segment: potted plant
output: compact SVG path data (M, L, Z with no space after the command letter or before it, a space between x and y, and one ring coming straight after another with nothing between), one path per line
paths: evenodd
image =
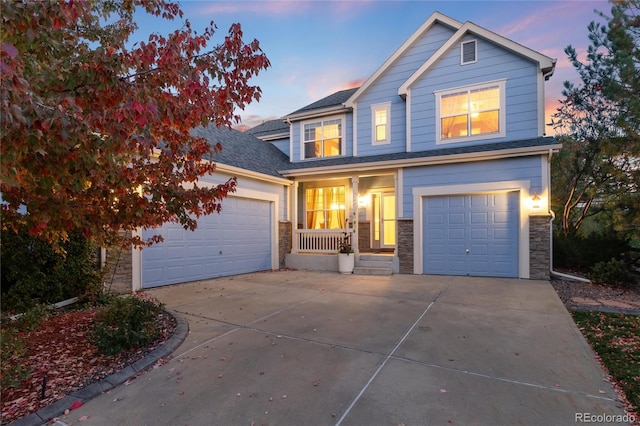
M348 231L343 233L344 234L341 241L339 246L338 261L338 269L341 274L350 274L353 272L355 260L355 256L351 241L352 232Z

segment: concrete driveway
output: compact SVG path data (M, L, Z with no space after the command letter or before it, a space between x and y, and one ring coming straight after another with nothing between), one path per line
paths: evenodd
M90 401L61 420L67 424L102 425L538 425L575 424L579 415L623 415L615 394L593 354L548 282L511 279L398 275L387 277L357 276L300 271L283 271L252 274L148 290L189 322L190 333L170 361Z

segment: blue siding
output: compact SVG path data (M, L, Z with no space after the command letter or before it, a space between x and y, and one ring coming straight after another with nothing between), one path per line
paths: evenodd
M246 177L240 176L239 175L236 188L241 189L250 190L262 193L274 194L278 196L278 206L279 208L277 220L286 220L287 215L286 196L286 189L285 185L263 181ZM200 182L204 182L218 184L225 182L233 176L216 170L216 172L200 179ZM224 211L226 199L222 201L222 210Z
M277 147L278 149L288 156L290 155L290 142L289 138L285 138L287 139L280 139L267 142L270 143Z
M412 88L411 104L412 122L412 150L417 151L435 149L436 112L434 91L449 89L472 84L479 84L500 79L506 79L506 137L478 141L455 143L459 146L532 138L538 136L537 64L510 52L488 41L468 34L462 41L476 39L478 43L478 62L473 64L460 65L459 43L455 44Z
M412 47L380 76L357 101L358 134L357 138L358 148L358 156L374 155L399 152L404 152L406 147L406 104L398 95L398 88L439 48L450 38L454 31L448 27L436 23L427 33L417 40ZM385 145L372 146L372 136L371 105L391 101L391 144Z
M471 184L489 182L524 180L530 180L532 189L539 190L542 184L542 175L541 160L539 156L531 156L508 159L477 162L407 168L403 169L403 204L402 208L403 216L407 218L413 217L413 188L418 187Z

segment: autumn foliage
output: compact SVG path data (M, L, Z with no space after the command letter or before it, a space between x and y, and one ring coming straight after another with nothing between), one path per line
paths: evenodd
M213 187L198 186L199 177L213 172L216 149L205 140L191 135L190 130L200 125L230 126L239 121L237 111L261 96L259 87L250 85L249 80L270 65L257 40L244 43L240 24L234 24L226 35L212 47L217 27L212 23L199 35L185 19L181 28L168 35L150 34L148 41L131 44L129 39L136 29L133 12L143 10L161 19L183 19L178 5L159 0L129 0L113 2L67 1L2 2L2 14L0 64L1 85L0 122L2 126L0 190L2 194L2 227L26 230L54 244L65 239L70 231L78 230L98 244L110 244L117 241L139 245L147 243L134 235L122 241L122 232L157 226L167 221L178 222L188 229L195 229L197 216L220 211L223 198L235 189L235 179Z

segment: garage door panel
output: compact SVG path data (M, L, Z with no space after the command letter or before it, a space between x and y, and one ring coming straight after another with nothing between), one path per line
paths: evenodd
M234 197L225 199L222 212L200 217L196 231L184 230L179 224L167 223L158 229L143 231L143 239L158 234L163 235L165 242L143 249L142 254L142 287L150 287L271 269L271 237L272 233L271 202Z
M518 264L519 196L518 192L505 193L427 197L423 198L423 233L424 255L423 264L425 273L464 275L518 277ZM439 245L432 244L437 238Z

